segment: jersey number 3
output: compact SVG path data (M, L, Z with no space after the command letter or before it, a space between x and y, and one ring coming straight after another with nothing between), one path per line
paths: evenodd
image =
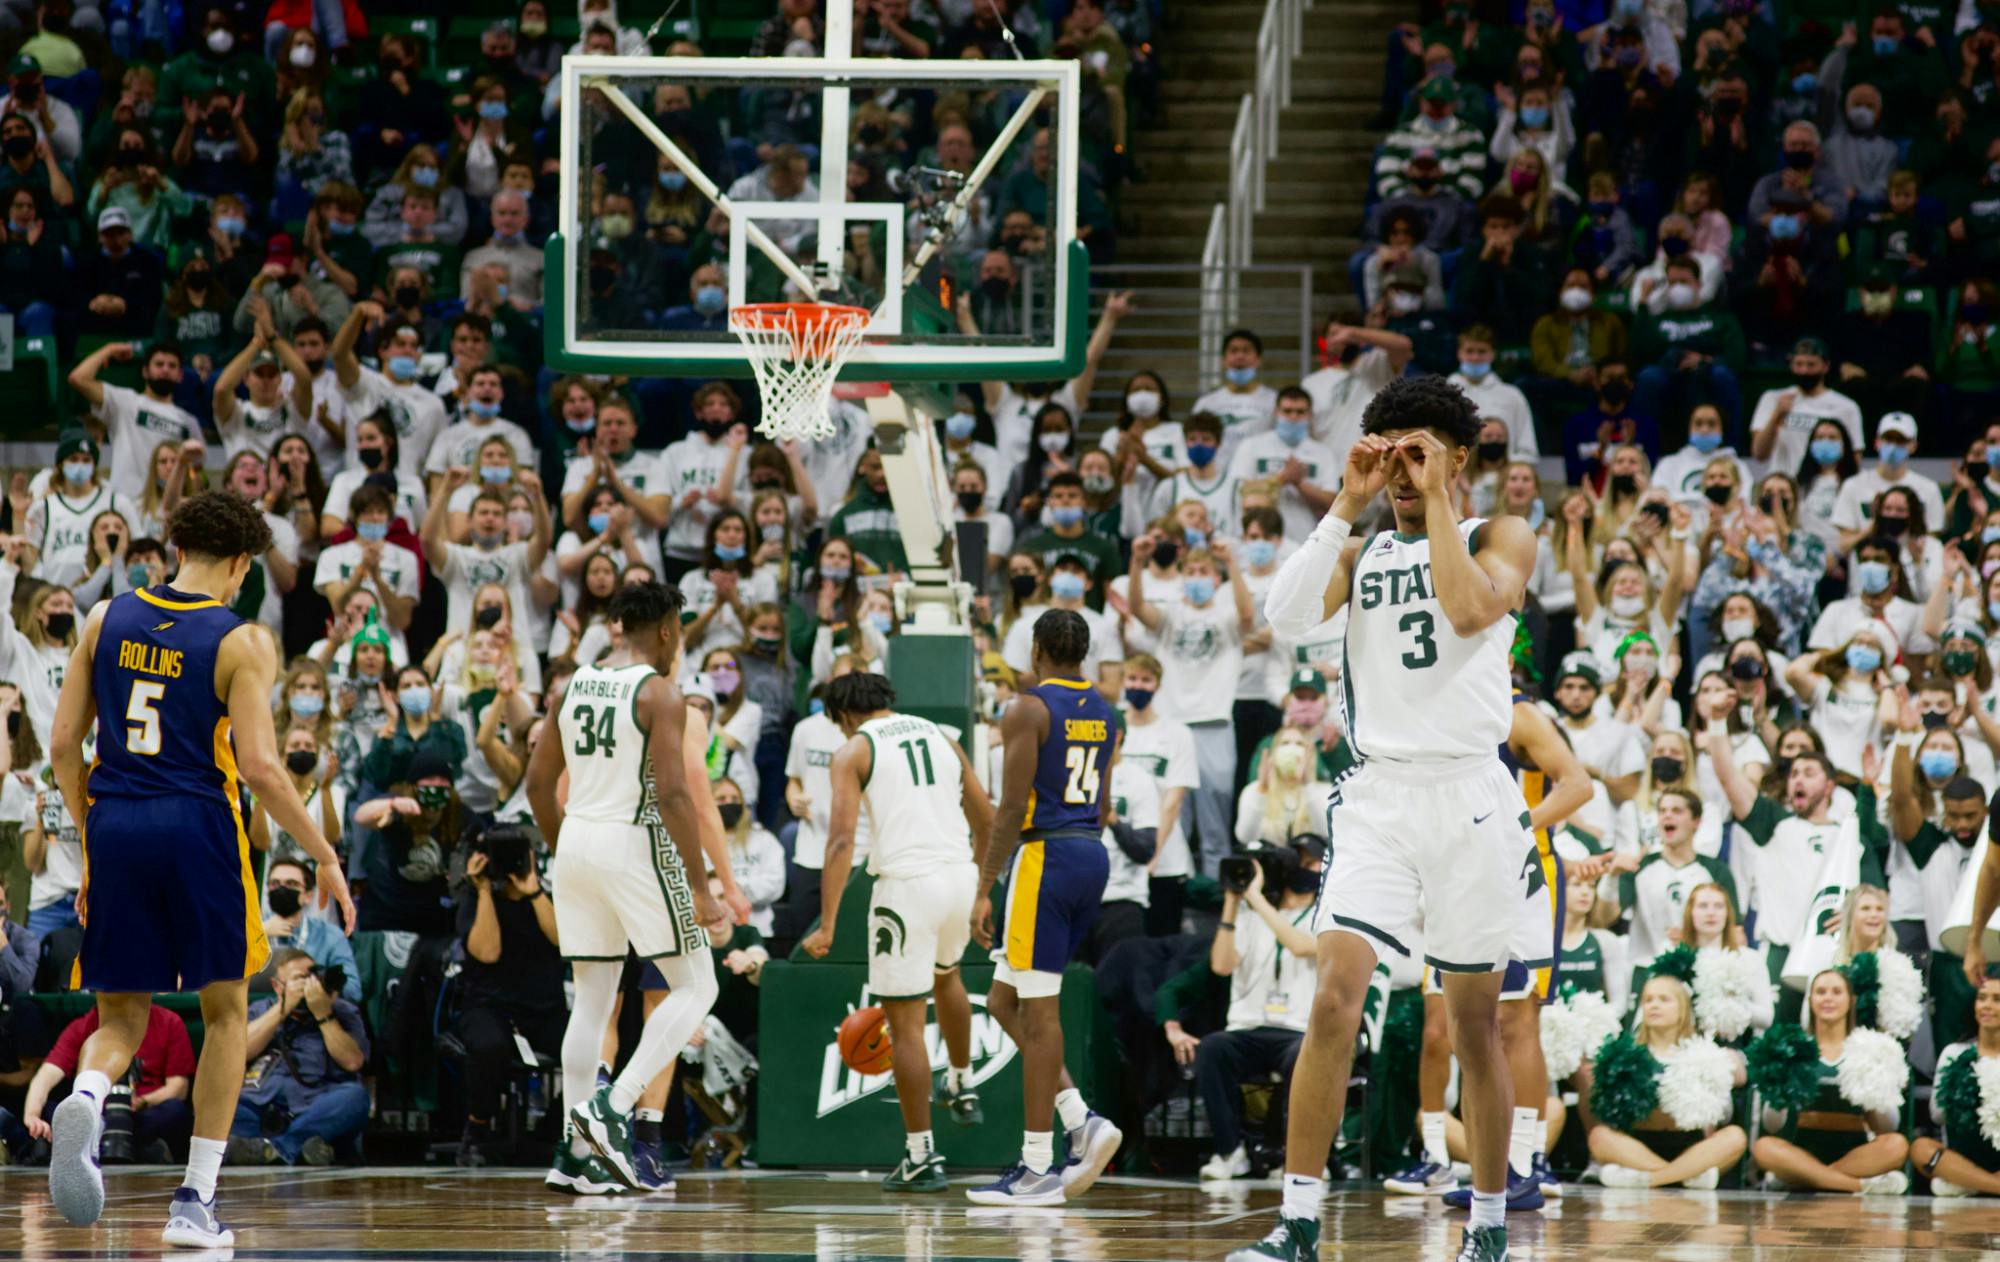
M575 711L579 729L574 751L578 756L589 756L601 750L607 757L615 756L615 707L607 706L598 714L588 705L579 705Z
M161 718L154 705L164 697L165 684L155 681L134 681L130 688L126 717L128 721L127 748L130 753L151 756L159 754L162 743Z
M1064 798L1066 804L1090 804L1099 800L1100 774L1098 766L1099 747L1095 746L1072 746L1066 750L1065 763L1068 775Z
M1431 612L1418 610L1405 614L1398 622L1398 631L1413 632L1414 648L1401 656L1401 664L1408 669L1426 668L1436 663L1438 655L1434 637L1435 621Z

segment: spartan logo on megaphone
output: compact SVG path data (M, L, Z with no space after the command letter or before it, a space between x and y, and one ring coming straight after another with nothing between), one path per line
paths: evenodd
M893 1086L893 1074L863 1075L849 1068L839 1057L837 1025L827 1030L815 1115L821 1118ZM996 1020L986 1012L986 995L978 993L968 993L973 1009L971 1023L970 1086L976 1088L993 1077L1015 1058L1017 1048ZM934 1070L945 1068L949 1061L933 1009L925 1030L928 1059ZM865 985L856 1006L862 1008L873 1002Z

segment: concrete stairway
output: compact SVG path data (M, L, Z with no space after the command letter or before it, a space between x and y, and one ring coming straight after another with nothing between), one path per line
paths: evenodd
M1267 205L1255 223L1254 263L1309 263L1314 269L1313 317L1350 300L1344 265L1356 242L1371 153L1379 136L1365 128L1378 105L1386 31L1413 9L1403 0L1321 0L1304 16L1304 53L1293 66L1293 105L1282 113L1277 157L1267 175ZM1242 95L1252 87L1257 30L1264 11L1264 0L1198 0L1169 5L1162 45L1167 51L1158 125L1138 131L1133 146L1143 179L1126 187L1121 197L1119 258L1122 263L1198 264L1213 207L1228 196L1229 142ZM1144 366L1168 373L1177 404L1184 413L1198 375L1195 274L1173 278L1176 292L1155 295L1122 329L1099 380L1100 407L1114 399L1127 374ZM1246 277L1245 307L1273 347L1270 373L1290 379L1298 370L1297 283L1292 277Z

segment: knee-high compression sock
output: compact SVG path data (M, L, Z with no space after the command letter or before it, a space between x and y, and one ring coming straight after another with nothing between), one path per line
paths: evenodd
M561 1045L565 1107L572 1108L590 1099L596 1088L596 1075L604 1032L614 1013L622 962L573 961L574 1003ZM590 1149L581 1138L571 1138L571 1155L584 1156Z
M656 962L671 991L646 1019L641 1036L625 1069L611 1085L611 1103L620 1113L631 1113L649 1083L680 1053L711 1010L719 992L709 951L703 950L689 956Z

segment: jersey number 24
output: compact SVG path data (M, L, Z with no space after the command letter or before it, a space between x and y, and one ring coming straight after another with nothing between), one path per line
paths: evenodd
M1068 775L1064 796L1066 804L1090 804L1099 800L1100 774L1098 766L1099 746L1072 746L1066 750L1065 763Z

